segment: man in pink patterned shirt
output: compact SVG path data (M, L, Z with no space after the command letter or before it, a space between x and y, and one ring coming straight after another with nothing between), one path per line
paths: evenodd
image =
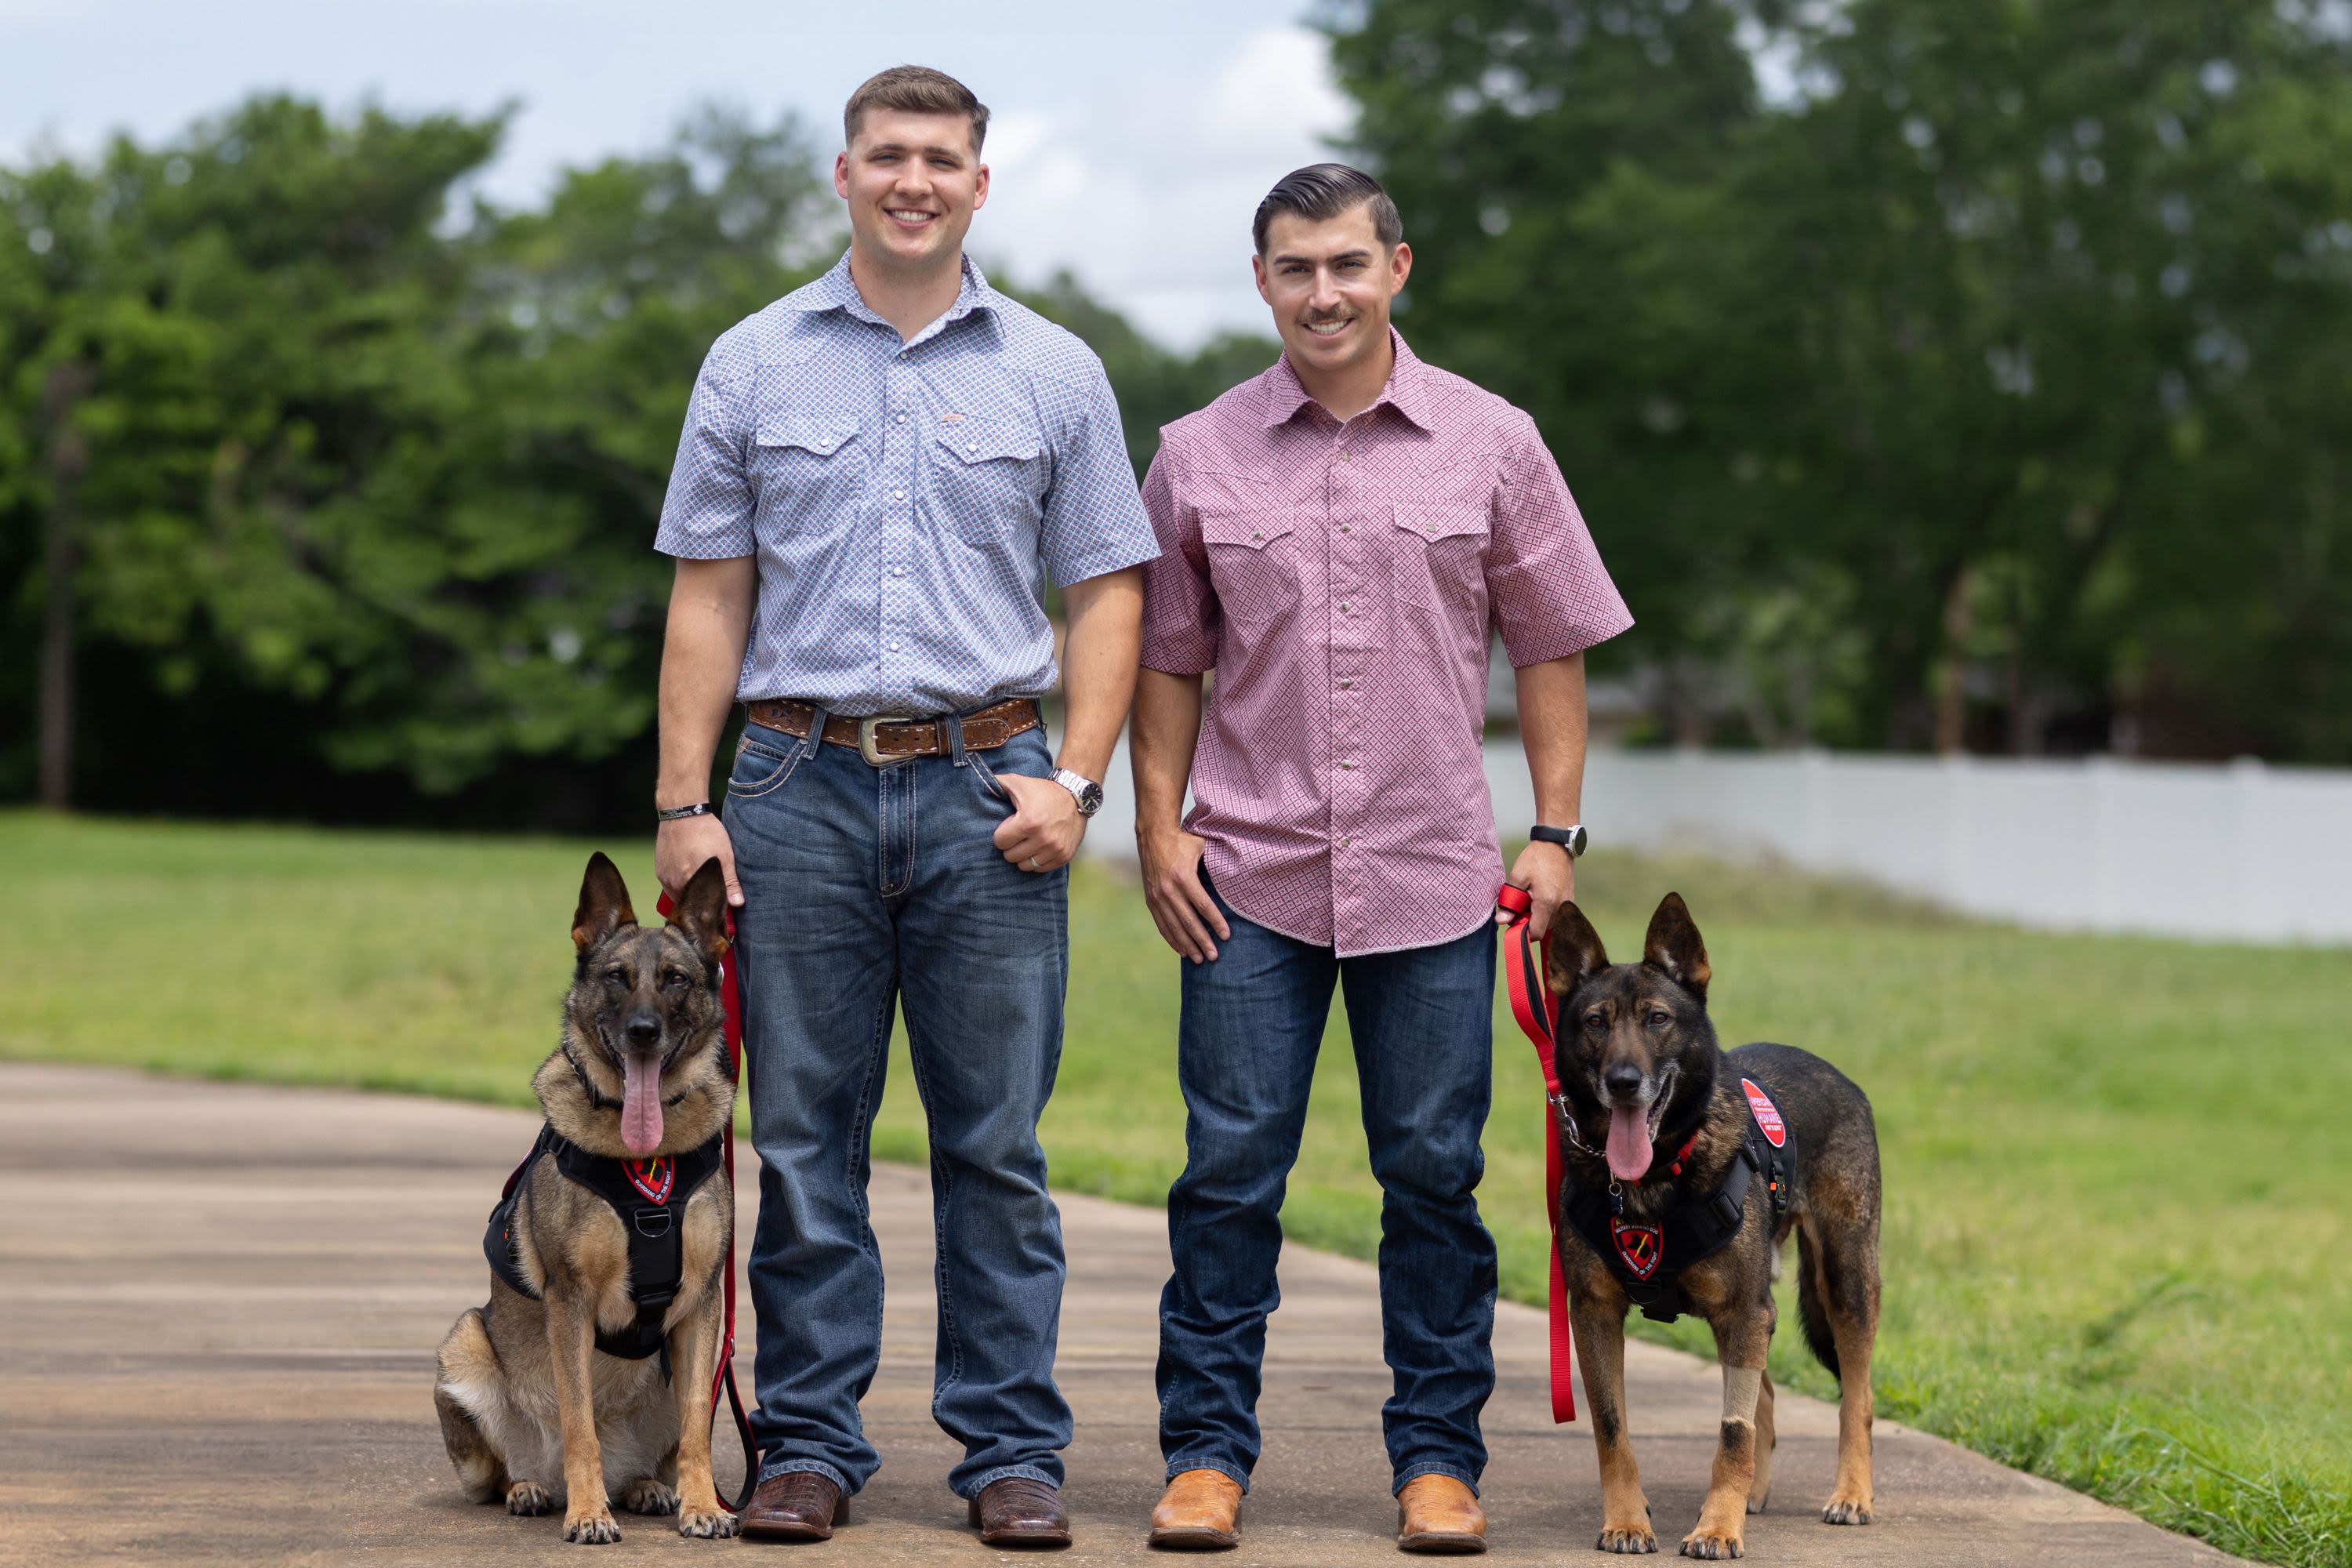
M1173 1273L1163 1293L1158 1380L1169 1488L1153 1517L1153 1541L1171 1547L1227 1545L1259 1446L1255 1413L1266 1316L1275 1308L1281 1201L1335 984L1348 1006L1372 1167L1383 1189L1381 1291L1393 1392L1382 1415L1405 1549L1482 1550L1480 1411L1492 1388L1496 1250L1475 1204L1491 1080L1494 897L1505 873L1481 759L1489 639L1497 633L1517 671L1521 727L1541 823L1508 879L1531 890L1538 931L1572 890L1585 734L1583 651L1632 624L1559 471L1525 412L1412 356L1389 321L1412 264L1396 207L1368 174L1326 163L1286 175L1257 210L1255 274L1285 346L1275 366L1167 428L1143 491L1162 553L1145 568L1144 648L1132 734L1139 853L1154 921L1184 960L1179 1072L1188 1108L1188 1165L1169 1197Z

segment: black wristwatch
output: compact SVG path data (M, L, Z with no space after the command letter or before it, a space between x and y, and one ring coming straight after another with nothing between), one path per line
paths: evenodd
M1572 858L1579 858L1586 851L1588 841L1587 830L1580 824L1562 828L1538 824L1528 831L1531 841L1552 843L1564 847Z

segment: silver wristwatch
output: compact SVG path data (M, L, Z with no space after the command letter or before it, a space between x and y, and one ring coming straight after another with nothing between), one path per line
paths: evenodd
M1077 808L1082 816L1090 817L1101 808L1105 799L1103 786L1069 769L1057 767L1052 775L1053 781L1071 793L1076 801Z

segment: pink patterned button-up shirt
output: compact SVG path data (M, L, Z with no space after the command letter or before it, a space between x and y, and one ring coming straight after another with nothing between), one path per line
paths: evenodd
M1504 869L1480 754L1490 632L1498 632L1514 668L1569 656L1622 631L1633 622L1530 416L1461 378L1421 363L1397 337L1392 378L1373 407L1341 426L1306 393L1286 359L1167 428L1142 490L1162 554L1145 567L1144 666L1177 675L1215 670L1193 764L1187 829L1207 839L1206 868L1223 899L1253 922L1348 957L1458 940L1487 920Z

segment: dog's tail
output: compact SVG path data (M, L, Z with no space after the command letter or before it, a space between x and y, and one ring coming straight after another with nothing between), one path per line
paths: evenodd
M1810 1237L1802 1225L1797 1227L1799 1274L1796 1295L1800 1320L1806 1342L1815 1356L1834 1378L1840 1376L1840 1363L1823 1294L1826 1286Z

